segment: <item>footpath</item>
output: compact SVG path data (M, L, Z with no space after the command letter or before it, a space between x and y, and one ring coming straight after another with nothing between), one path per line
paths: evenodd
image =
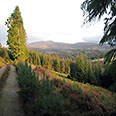
M17 77L16 71L14 66L11 64L10 66L10 70L9 75L6 81L6 85L5 83L4 87L0 93L0 116L25 116L23 112L22 105L18 95L17 92L19 89L16 77Z

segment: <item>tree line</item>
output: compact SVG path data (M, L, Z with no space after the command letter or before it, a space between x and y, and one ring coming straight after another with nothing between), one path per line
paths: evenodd
M89 83L94 85L101 86L108 89L108 88L113 91L116 91L115 87L116 81L115 77L116 71L115 72L116 65L114 60L110 65L104 64L100 62L92 63L90 59L86 56L82 54L77 54L77 55L76 59L72 60L73 59L64 59L60 58L57 56L52 56L49 54L43 53L39 53L39 51L36 51L30 50L28 54L29 54L28 59L27 58L28 63L36 65L41 66L50 70L53 70L57 72L62 73L68 74L67 78L71 79L72 80L84 83Z
M83 55L77 56L77 58L76 59L71 61L70 59L64 60L65 59L60 59L58 56L54 57L48 55L42 54L40 55L39 53L31 51L28 52L27 48L26 47L26 32L23 25L23 21L21 15L21 13L18 6L17 5L14 11L8 19L7 18L6 24L8 28L8 38L7 42L8 48L8 53L6 49L1 49L0 53L2 57L10 56L8 58L16 62L17 61L28 59L29 63L33 63L35 65L40 65L58 72L70 74L72 79L75 80L86 83L86 82L97 85L101 85L107 88L110 88L110 85L114 84L113 85L114 89L115 87L115 70L114 70L116 66L115 53L115 48L108 52L106 56L106 60L105 61L109 63L110 61L110 64L105 66L104 72L102 75L102 66L98 65L93 65L87 58L82 56ZM100 42L101 45L105 43L106 41L111 47L115 47L115 39L116 35L115 30L115 21L116 23L115 17L116 15L114 11L115 7L115 2L113 1L111 1L107 4L102 0L96 5L93 5L97 3L97 0L93 1L94 0L86 0L83 3L81 7L87 16L87 22L90 22L98 16L101 18L101 16L107 11L109 4L111 8L109 13L111 14L111 19L107 18L106 19L106 23L104 30L105 30L104 35L101 41ZM100 7L101 2L103 2L105 6L103 11L101 11L102 7L101 5ZM94 11L98 11L97 10L99 9L98 13ZM106 81L105 83L104 85L104 81ZM109 82L110 84L107 83Z
M63 73L69 74L70 72L70 64L71 60L69 59L65 60L58 57L59 56L54 56L54 57L48 54L40 53L37 51L30 50L29 53L28 62L31 64L44 66L43 67L50 69L54 69L53 70L58 72Z
M115 13L116 8L116 4L115 0L109 0L109 2L104 2L106 1L102 0L99 2L96 0L86 0L82 3L81 8L85 17L85 19L84 23L92 22L94 19L98 19L98 20L105 14L110 14L110 17L107 17L106 15L105 22L104 33L103 37L100 42L100 45L104 45L102 44L107 43L112 47L112 50L107 53L105 58L105 62L108 63L114 60L115 60L116 54L115 56L116 50L115 46L116 46L115 42L116 38L116 30L115 32L116 24L116 11ZM14 11L8 19L7 18L6 24L8 28L8 36L7 45L9 46L9 50L12 56L13 60L22 59L26 58L27 57L26 40L26 32L23 25L23 20L21 16L21 13L18 6L17 5Z

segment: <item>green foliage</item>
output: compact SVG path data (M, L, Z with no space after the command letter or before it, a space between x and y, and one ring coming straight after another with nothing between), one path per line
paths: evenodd
M116 57L115 52L116 54L116 49L114 49L110 50L110 51L106 53L105 58L105 64L109 64L110 62L115 60Z
M28 60L30 64L39 65L41 65L39 53L39 51L35 51L31 50L30 49L29 54Z
M8 57L8 50L5 48L0 48L0 56L4 58Z
M96 78L94 73L93 72L93 68L91 62L86 58L88 57L83 57L82 53L79 57L78 55L77 58L71 65L71 70L70 73L72 78L73 76L73 80L75 80L81 82L88 83L86 82L97 85L98 83L97 78Z
M36 108L37 114L43 115L47 114L46 115L48 114L52 116L59 116L63 113L64 107L64 102L62 97L61 94L55 93L54 94L55 90L54 90L55 88L53 86L53 82L48 80L48 76L46 79L47 80L41 80L40 82L40 86L39 84L38 89L36 93L37 97L35 100L35 104L37 109Z
M7 48L0 48L0 57L4 58L6 63L7 63L11 61L10 58L9 52Z
M113 59L114 61L116 57L115 53L116 55L116 47L115 49L116 45L115 43L116 39L116 1L114 0L86 0L82 3L81 7L83 11L83 13L85 17L85 23L90 22L91 22L95 19L99 20L103 15L104 17L104 14L106 14L108 15L105 15L104 22L105 20L104 24L105 24L104 30L104 34L100 42L100 45L104 45L102 44L107 43L114 49L112 50L108 53L107 52L106 59L106 63L108 60L108 63L112 61Z
M109 50L108 51L107 47L104 46L103 48L99 47L98 46L97 44L95 48L87 49L77 49L63 50L56 50L58 51L54 50L45 49L43 50L39 49L40 53L47 53L48 54L49 52L50 55L55 57L58 56L59 58L67 60L68 59L72 59L72 60L76 59L77 53L80 54L81 53L88 56L88 59L89 57L92 61L93 60L97 58L103 58L105 55Z
M28 112L27 113L32 116L40 116L44 115L59 116L64 113L64 106L63 97L57 92L53 86L53 82L46 78L46 80L39 80L39 79L35 74L35 73L32 69L30 65L29 67L26 61L25 65L21 63L17 64L17 69L16 67L18 74L18 80L20 88L21 88L19 92L18 92L24 103L25 107L26 107Z
M7 67L5 71L1 77L0 78L0 93L2 89L6 83L6 81L9 75L9 72L10 68L8 64Z
M73 81L73 87L78 90L79 90L80 93L82 93L82 89L81 88L78 84L77 82Z
M69 63L67 60L66 65L65 73L68 74L70 73L70 61Z
M19 85L21 88L19 94L23 99L26 103L29 99L32 99L36 88L36 84L38 80L38 77L36 76L34 70L33 72L31 66L28 67L27 62L25 65L20 63L18 65L17 63L18 77L18 81Z
M103 71L102 65L99 63L95 63L93 64L89 61L87 56L83 56L82 54L78 55L76 59L72 61L73 60L67 59L60 59L58 56L54 57L53 57L48 54L43 54L37 51L30 50L29 53L28 62L35 65L40 65L51 70L58 71L56 72L68 74L70 75L66 77L77 81L78 81L86 83L89 83L97 85L101 85L101 79Z
M40 51L35 50L37 51L30 50L29 53L28 61L30 64L39 65L43 66L44 67L55 71L64 73L69 74L70 72L70 65L69 67L70 62L68 60L60 59L58 56L54 57L53 57L48 54L43 54L38 52Z
M77 116L77 113L80 116L108 116L109 112L111 112L114 110L111 108L115 107L116 102L113 102L116 100L112 97L111 96L111 92L105 90L108 94L106 97L105 92L101 92L105 89L102 88L93 86L89 84L84 84L79 82L68 80L70 79L61 79L61 77L57 78L54 78L54 85L61 92L64 97L65 111L68 114L65 116ZM110 103L110 107L109 105Z
M96 62L98 63L93 64L93 72L98 81L98 85L101 86L102 84L102 80L104 69L101 63L100 62Z
M113 91L116 92L116 61L113 61L110 65L106 65L105 71L104 71L102 79L102 86L106 88L108 88Z
M71 63L70 66L71 71L70 72L71 78L72 76L74 81L77 76L76 64L75 63Z
M60 63L58 59L56 59L58 58L54 59L53 66L54 70L58 72L60 72Z
M113 91L116 91L116 0L86 0L82 3L81 7L84 13L85 18L85 22L83 23L91 22L95 19L99 20L100 18L104 16L104 14L106 14L104 20L105 27L104 28L104 34L100 42L100 45L103 45L105 43L109 44L111 46L112 50L109 51L105 56L105 63L110 65L106 66L105 71L103 75L103 77L101 77L101 85L106 88L108 88Z
M26 53L26 45L25 47L26 39L26 34L25 30L23 26L23 22L20 11L19 12L19 8L17 5L14 11L15 12L10 15L12 16L8 18L6 24L8 28L8 36L7 45L9 45L9 49L14 60L17 59L21 59L26 58L27 54Z

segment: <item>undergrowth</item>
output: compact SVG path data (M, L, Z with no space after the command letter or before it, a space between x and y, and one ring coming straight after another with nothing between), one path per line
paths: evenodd
M1 90L4 86L6 82L7 77L8 78L10 67L8 64L7 67L5 71L0 79L0 92Z
M42 67L42 71L41 71L39 67L39 71L37 68L35 70L36 74L41 74L40 71L44 73L47 75L49 75L50 79L53 80L54 83L53 83L57 90L58 91L63 95L65 108L65 112L67 115L68 116L109 116L115 114L116 114L116 93L113 93L107 90L102 88L103 87L94 86L87 83L88 84L84 84L76 81L69 80L71 79L62 78L62 76L55 74L57 73L46 69L45 71Z
M4 60L1 56L0 59L0 69L4 64Z
M50 81L48 77L47 76L45 80L39 80L39 77L35 75L35 73L32 69L30 65L29 67L27 63L24 64L20 63L16 65L16 67L18 74L18 82L20 87L20 91L18 93L22 100L23 101L25 110L28 116L63 116L65 115L64 110L64 101L62 96L57 90L56 92L54 85L53 87L53 82L51 79Z

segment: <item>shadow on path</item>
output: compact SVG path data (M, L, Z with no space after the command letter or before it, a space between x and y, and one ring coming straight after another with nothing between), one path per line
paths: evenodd
M22 109L18 94L17 93L17 92L19 89L16 77L17 76L15 68L11 63L10 68L10 70L9 75L7 79L6 84L2 90L0 94L1 94L0 99L0 116L24 116L23 109Z

